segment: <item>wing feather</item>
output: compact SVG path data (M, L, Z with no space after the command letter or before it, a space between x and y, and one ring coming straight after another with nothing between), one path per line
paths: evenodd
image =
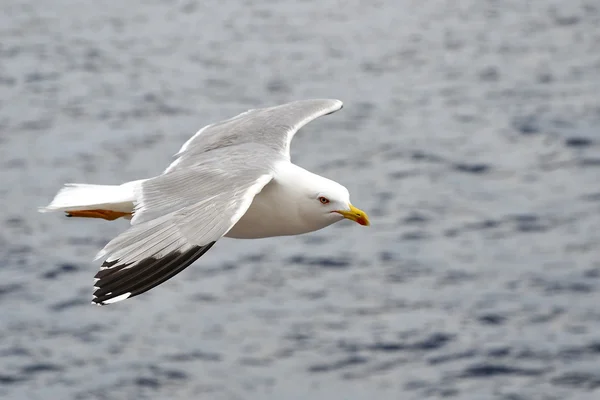
M99 253L97 257L106 259L97 273L93 303L108 304L138 295L169 279L187 267L212 247L214 243L227 233L243 215L250 206L254 198L273 178L273 163L282 157L271 149L260 145L245 145L241 148L219 149L194 166L146 180L139 186L138 201L129 229L109 242Z
M332 99L312 99L293 102L273 107L249 110L230 119L205 126L182 146L174 161L162 175L142 181L134 190L136 203L130 228L109 242L98 254L97 259L105 259L96 276L94 304L109 304L139 295L176 275L204 254L237 223L250 206L254 198L273 177L275 164L280 161L290 161L290 144L297 131L312 120L341 109L343 105L341 101Z
M155 287L176 275L194 262L213 246L215 242L205 246L196 246L186 251L174 252L162 258L149 258L138 264L137 268L116 270L112 275L98 277L102 271L113 271L112 269L108 270L100 271L96 276L98 280L94 296L93 303L100 305L109 304L113 302L119 301L139 295Z
M200 154L216 149L250 143L264 145L278 152L286 159L290 160L290 144L295 134L305 125L317 118L340 110L343 106L343 102L336 99L311 99L290 102L285 104L276 106L249 110L232 118L205 126L201 129L183 145L176 155L176 160L164 171L167 173L194 164Z

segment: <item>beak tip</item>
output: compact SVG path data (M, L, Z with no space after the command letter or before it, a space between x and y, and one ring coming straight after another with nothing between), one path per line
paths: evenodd
M362 211L351 205L350 206L350 210L345 210L335 211L343 216L343 217L353 221L363 226L370 226L370 222L366 213Z

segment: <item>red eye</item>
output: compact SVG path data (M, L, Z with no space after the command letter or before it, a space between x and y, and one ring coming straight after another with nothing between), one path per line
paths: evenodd
M328 204L330 202L329 199L328 199L324 197L319 197L319 201L323 204Z

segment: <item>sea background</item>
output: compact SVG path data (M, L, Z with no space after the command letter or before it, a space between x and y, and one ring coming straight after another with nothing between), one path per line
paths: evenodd
M595 0L473 0L391 1L363 0L199 1L133 0L127 1L5 0L0 17L0 396L6 400L70 399L462 399L527 400L600 399L600 3ZM347 221L304 236L247 241L224 239L189 269L142 296L106 307L90 306L96 253L109 239L126 229L129 222L67 219L61 214L38 214L65 182L115 184L160 174L182 143L203 126L248 110L302 98L340 98L345 108L308 124L294 139L291 156L298 165L342 183L350 190L352 202L369 213L372 225L369 229Z

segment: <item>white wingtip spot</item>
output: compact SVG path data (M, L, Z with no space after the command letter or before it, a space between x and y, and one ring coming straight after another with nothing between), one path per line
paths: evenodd
M110 304L118 302L126 299L130 297L131 296L131 292L129 292L122 295L103 301L102 304Z

